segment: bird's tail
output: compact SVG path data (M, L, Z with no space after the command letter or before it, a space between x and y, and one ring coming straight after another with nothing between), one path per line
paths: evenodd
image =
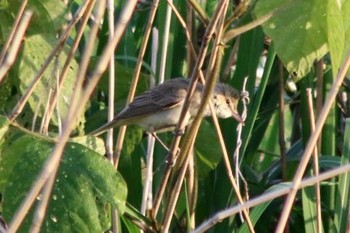
M113 128L119 126L119 120L113 119L113 120L105 124L100 127L89 133L89 135L94 136L98 136L103 133L110 129L111 128Z

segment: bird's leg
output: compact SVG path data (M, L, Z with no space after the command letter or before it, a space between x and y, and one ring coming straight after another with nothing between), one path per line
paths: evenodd
M171 167L174 166L176 160L171 159L172 157L176 158L179 153L180 153L180 149L178 148L176 155L174 156L169 155L167 159L166 158L166 163L170 165ZM170 149L167 146L156 134L152 132L151 135L166 149L170 154Z
M180 129L176 129L173 131L173 135L176 136L180 136L184 135L185 131Z
M156 134L152 132L151 135L165 148L169 153L169 148L167 146Z

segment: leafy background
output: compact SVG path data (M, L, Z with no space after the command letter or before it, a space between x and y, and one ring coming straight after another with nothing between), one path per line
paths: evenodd
M311 134L306 91L310 87L314 103L312 110L317 118L350 48L350 2L345 0L271 0L241 1L229 1L223 35L222 62L218 74L223 81L242 91L245 76L250 99L246 122L243 128L239 163L241 172L247 183L250 199L283 188L285 183L292 180ZM64 120L72 103L71 98L81 62L94 22L94 17L90 17L77 50L69 64L67 76L59 93L56 109L50 120L47 133L39 135L50 95L57 87L56 77L68 57L80 24L75 25L61 51L56 54L14 123L7 120L46 59L58 42L58 38L69 18L84 2L78 1L29 0L26 8L34 12L14 64L0 83L0 178L1 214L4 221L10 224L23 199L28 193L55 146ZM140 213L145 177L147 139L138 127L128 126L117 170L105 157L105 137L85 136L91 131L107 121L109 74L105 71L84 109L84 113L77 116L71 137L65 147L41 231L46 232L101 232L113 228L125 232L139 232L139 228L155 231L161 228L168 205L168 200L176 180L177 164L168 185L158 215ZM221 149L211 119L205 119L202 124L194 146L194 187L190 188L190 174L183 185L170 226L170 232L186 232L194 230L209 217L237 203L222 157ZM297 194L286 228L286 232L346 232L349 228L349 172L321 182L321 200L315 200L315 187L305 188ZM150 82L158 82L163 36L169 33L166 56L165 77L191 77L196 60L189 56L189 47L184 28L173 12L169 32L166 27L167 1L160 1L152 27L157 30L159 38L158 53L152 52L151 41L156 39L153 34L145 53L136 92L140 93L150 88ZM115 69L115 113L124 107L129 91L152 5L152 1L140 1L114 53ZM346 78L328 115L317 146L319 169L323 172L349 163L349 105L348 100L349 82ZM173 4L188 25L192 43L197 54L203 40L204 32L220 1L186 1L174 0ZM280 197L251 208L250 215L256 232L270 232L274 231L284 205L284 198ZM22 1L16 0L0 0L0 46L4 48ZM109 37L107 10L98 32L85 81L94 70L100 60ZM167 151L156 142L154 150L153 179L153 195L158 189L166 167ZM210 232L249 232L247 225L241 222L240 215L236 213L210 227ZM236 123L231 119L219 120L228 154L233 155L237 140ZM19 232L27 232L31 227L40 198L40 194L20 227ZM114 1L115 23L128 1ZM322 229L318 228L316 205L322 206ZM254 21L260 25L238 33L234 31ZM173 136L172 132L158 135L170 146ZM207 68L214 46L212 38L203 70ZM311 163L304 176L314 175L314 168ZM113 222L115 208L118 213L119 225ZM152 55L157 62L156 70L152 72ZM272 13L271 17L265 22L263 17ZM1 70L5 63L0 63Z

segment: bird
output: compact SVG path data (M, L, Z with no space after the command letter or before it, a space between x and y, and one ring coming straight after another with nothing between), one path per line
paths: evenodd
M111 128L127 125L137 125L150 134L162 132L171 131L175 129L178 123L185 100L188 88L190 84L190 79L182 78L174 78L168 80L161 84L149 90L138 96L130 103L111 121L91 132L90 135L97 136ZM240 98L240 92L234 88L227 84L221 83L217 83L212 93L211 100L217 117L222 118L227 118L232 117L240 123L244 123L237 110L237 106ZM202 92L204 88L203 84L198 83L191 99L189 109L184 120L186 126L191 123L198 112L202 96ZM211 112L209 106L205 106L204 116L210 116Z

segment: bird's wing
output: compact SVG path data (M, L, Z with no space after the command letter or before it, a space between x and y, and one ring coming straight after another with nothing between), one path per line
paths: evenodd
M188 81L184 79L173 79L168 81L162 85L160 85L138 96L121 112L115 117L118 119L123 119L144 116L152 113L157 112L176 107L184 101L186 94L188 85ZM174 83L172 82L176 82L176 88L174 88Z

